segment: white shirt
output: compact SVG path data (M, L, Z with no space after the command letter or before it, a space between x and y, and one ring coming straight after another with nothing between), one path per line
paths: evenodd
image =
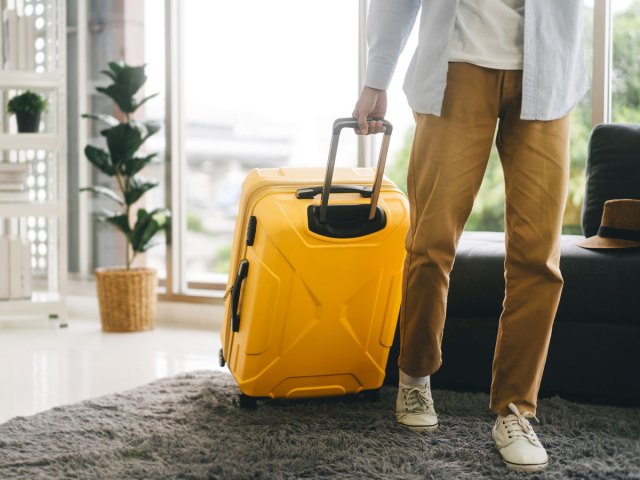
M367 22L367 36L369 52L365 85L384 90L388 88L400 54L406 43L421 7L419 41L405 77L404 88L410 107L416 112L440 115L446 84L450 45L461 0L371 0ZM550 120L560 118L569 112L588 90L589 84L584 62L583 25L583 0L527 0L525 4L523 44L523 86L521 120Z
M524 7L524 0L461 0L456 15L454 29L450 44L449 55L449 61L465 62L489 68L509 70L522 69L523 65Z

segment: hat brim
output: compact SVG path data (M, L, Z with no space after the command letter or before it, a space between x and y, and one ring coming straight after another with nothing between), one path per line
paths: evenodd
M631 248L640 248L640 242L632 240L610 238L600 237L596 235L584 240L576 244L577 246L588 249L608 249Z

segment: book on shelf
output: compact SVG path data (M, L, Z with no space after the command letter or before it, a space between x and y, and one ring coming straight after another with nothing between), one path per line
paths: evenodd
M18 52L18 64L17 66L18 70L26 70L26 58L24 54L26 38L25 17L21 15L17 17L18 39L18 44L16 45Z
M9 298L14 299L21 298L22 294L22 281L21 270L22 258L20 246L21 244L20 239L16 237L9 237L9 294Z
M32 294L32 281L31 244L27 241L21 241L22 262L20 271L21 277L21 285L22 289L21 296L23 298L30 298Z
M27 178L27 174L15 174L11 173L7 174L4 174L0 172L0 183L5 183L9 184L14 183L19 183L23 184Z
M3 181L0 177L0 192L5 191L22 191L26 188L24 182L7 182Z
M30 200L29 191L0 191L0 203L17 202L27 202Z
M9 238L6 236L0 236L0 299L8 299L10 296L10 287L9 256Z
M31 246L30 242L18 237L4 235L0 237L0 300L30 298L32 294L32 277L31 254Z
M24 70L31 71L35 69L35 35L34 16L18 16L18 34L21 40L21 41L18 45L19 69Z
M4 68L10 70L22 70L33 71L35 68L35 46L36 32L34 20L34 16L19 15L15 9L5 9L3 17L3 36L2 43L4 47L3 55L4 59Z
M28 174L29 168L29 164L25 162L21 163L16 162L12 162L0 161L0 179L3 174L5 175L14 174L12 175L24 174Z
M13 188L8 186L19 184L24 185L29 172L29 165L25 163L16 163L0 162L0 190L12 190Z
M4 11L3 24L3 36L5 68L10 70L17 69L18 65L18 52L16 47L19 43L18 34L18 27L17 12L13 9L7 9Z

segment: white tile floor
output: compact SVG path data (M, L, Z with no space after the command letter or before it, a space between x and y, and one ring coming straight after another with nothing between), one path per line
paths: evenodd
M23 319L11 321L0 321L0 423L19 415L30 415L53 407L139 386L159 378L197 369L218 369L219 333L211 329L201 329L158 326L153 331L136 333L103 333L98 319L69 319L69 328L59 328L57 323L41 319Z

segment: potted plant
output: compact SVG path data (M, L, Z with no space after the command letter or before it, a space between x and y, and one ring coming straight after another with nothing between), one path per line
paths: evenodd
M39 129L41 114L47 107L47 100L42 96L29 90L10 99L7 105L8 113L16 115L18 130L19 133L37 133Z
M160 232L169 231L170 211L166 208L157 208L151 211L139 207L133 215L133 208L146 192L157 186L159 182L144 179L139 172L155 159L157 153L141 156L135 155L145 141L159 130L157 122L136 120L131 117L137 109L156 94L137 101L136 94L146 81L145 66L129 66L123 63L110 62L108 70L102 71L114 82L107 87L96 87L97 91L111 98L120 110L120 120L109 114L84 114L83 117L104 122L108 127L99 132L106 140L107 150L89 145L84 150L86 158L100 171L115 180L116 188L112 189L105 186L92 186L79 189L107 198L117 206L116 210L102 210L99 220L108 222L123 234L127 243L125 265L121 267L96 269L96 282L103 331L137 331L151 329L155 326L156 287L157 283L156 270L149 268L132 268L132 264L137 255L159 243L151 240Z

